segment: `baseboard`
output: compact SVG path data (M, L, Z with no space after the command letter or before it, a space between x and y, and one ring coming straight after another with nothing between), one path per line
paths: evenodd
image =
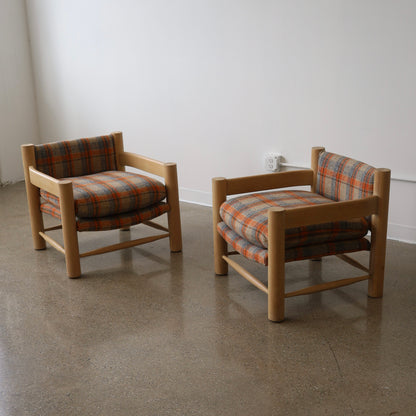
M212 205L212 196L211 192L207 192L199 191L187 188L181 188L180 187L179 192L180 201L185 202L191 203L204 206L208 206L211 207Z
M412 226L405 225L393 223L389 223L388 228L388 238L391 239L413 244L416 244L416 227Z
M5 187L13 184L19 182L17 181L0 181L0 188L3 187Z

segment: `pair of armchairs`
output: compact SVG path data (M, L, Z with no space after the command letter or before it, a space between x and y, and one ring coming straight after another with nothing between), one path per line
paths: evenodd
M279 322L284 320L285 298L337 288L368 279L368 296L382 297L383 288L390 178L390 169L378 169L350 158L327 152L320 146L312 150L312 169L228 179L213 178L213 211L215 271L218 276L227 274L229 265L268 296L268 319ZM176 164L161 162L124 151L122 133L117 132L106 136L36 145L22 145L22 153L33 240L35 249L44 249L47 242L65 255L68 277L75 278L81 275L80 258L135 246L169 237L171 252L179 252L182 248L181 228ZM366 272L361 276L324 283L292 292L285 293L285 262L320 258L333 255ZM164 233L120 243L83 253L79 253L78 232L125 229L137 224L145 224ZM266 285L230 257L237 254L268 267L268 281ZM369 267L362 265L346 254L364 250L370 251ZM62 222L59 226L44 228L43 213L51 215ZM46 233L59 228L63 231L63 246ZM163 182L150 176L124 171L127 165L159 177ZM168 229L151 220L166 213L168 220ZM306 186L311 190L275 190L279 188ZM364 237L371 231L371 241Z
M122 132L115 132L110 135L76 140L64 141L38 145L23 145L21 148L34 247L39 250L46 248L46 242L65 255L67 274L71 279L81 276L80 258L140 245L164 238L169 238L171 252L179 252L182 248L181 228L176 163L164 163L142 156L124 151ZM107 246L83 253L79 253L78 232L118 229L126 229L140 223L164 232L163 233ZM43 214L48 214L61 221L59 226L44 228ZM63 246L46 232L62 228ZM146 175L125 171L126 165L160 177L161 181ZM151 220L166 213L168 220L168 229Z

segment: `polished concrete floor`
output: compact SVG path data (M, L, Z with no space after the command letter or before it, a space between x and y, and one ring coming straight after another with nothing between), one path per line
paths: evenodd
M127 415L332 415L416 415L416 246L389 240L384 299L367 298L365 282L333 291L287 300L286 321L280 325L267 321L265 295L231 271L228 277L214 277L212 253L211 208L182 203L182 215L184 248L182 254L169 254L167 239L141 247L82 259L83 278L73 280L66 278L63 256L52 248L42 251L33 251L23 183L0 188L0 314L0 416ZM355 269L335 258L328 258L321 262L306 261L287 264L288 288L293 289L313 281L357 275ZM81 233L80 238L82 251L147 231L138 227L131 232ZM264 280L266 268L246 262L246 266ZM355 258L366 259L365 252Z

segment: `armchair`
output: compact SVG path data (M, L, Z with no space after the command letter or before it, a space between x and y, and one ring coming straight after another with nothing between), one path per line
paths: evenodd
M169 237L171 252L179 252L182 248L181 228L176 163L164 163L142 156L124 151L122 132L116 132L106 136L96 137L37 145L29 144L21 146L34 249L46 249L46 242L65 255L67 273L70 278L81 276L80 258L135 246ZM78 232L118 229L125 229L140 223L165 232L161 234L123 242L83 253L79 253ZM61 221L59 226L44 228L43 214L49 214ZM165 179L163 183L152 177L125 171L126 165ZM63 238L63 246L53 239L46 232L62 228ZM167 212L168 222L168 229L150 220Z
M327 152L323 147L313 147L312 152L312 169L283 172L229 179L223 178L213 178L213 221L215 274L228 275L228 264L242 276L268 295L268 319L279 323L284 320L285 298L313 293L336 288L368 279L368 296L373 297L382 297L383 288L390 179L390 169L378 169L350 158ZM327 282L291 292L285 293L285 262L318 258L333 255L366 272L362 276ZM267 286L230 257L239 253L249 259L268 267L268 281ZM368 268L346 254L363 250L370 251ZM311 191L295 190L274 190L278 188L295 187L309 185ZM371 243L365 236L371 230ZM227 200L227 195L240 195ZM233 251L228 251L228 245L232 247Z

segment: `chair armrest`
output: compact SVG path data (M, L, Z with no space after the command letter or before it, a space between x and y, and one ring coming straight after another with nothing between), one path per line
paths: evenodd
M59 180L39 171L32 166L29 166L29 176L31 184L37 187L45 190L56 196L60 197L60 188L62 185L66 185L69 183L72 187L72 182L68 180Z
M303 170L299 170L284 172L278 172L274 173L233 178L229 179L225 179L226 183L226 194L231 195L265 190L295 186L313 185L313 169L303 169Z
M120 165L123 166L129 166L137 169L142 170L155 175L163 177L165 176L165 169L166 163L161 162L157 160L133 153L127 152L121 152L118 156Z
M284 214L285 220L285 229L290 228L310 225L350 219L353 218L358 218L377 213L379 205L379 196L373 196L355 200L301 207L286 210L280 208L276 209ZM269 211L274 209L273 207Z

